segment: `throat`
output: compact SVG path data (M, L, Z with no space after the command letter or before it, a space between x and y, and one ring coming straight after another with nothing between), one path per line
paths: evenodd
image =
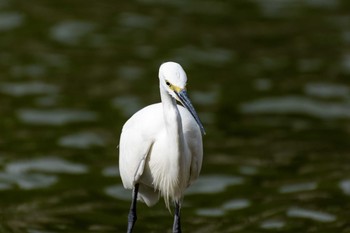
M181 116L175 99L166 91L161 88L161 98L163 109L163 115L168 138L169 138L171 143L182 143L183 139L182 122Z

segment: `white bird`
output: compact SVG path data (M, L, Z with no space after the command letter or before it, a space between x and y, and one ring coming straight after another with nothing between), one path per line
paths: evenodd
M169 204L171 199L175 205L175 211L173 228L173 232L181 233L180 214L180 210L185 190L199 175L201 169L203 153L202 142L202 133L205 134L204 128L200 120L187 95L186 88L187 77L185 72L179 64L174 62L166 62L161 65L159 69L159 85L160 89L161 103L150 105L136 112L124 125L121 134L119 147L120 151L119 158L119 166L120 174L123 184L126 189L133 189L132 197L132 201L128 218L128 233L132 232L136 219L136 200L144 201L149 207L158 202L160 195L164 197L166 206L170 211ZM180 102L183 106L177 104L176 100Z

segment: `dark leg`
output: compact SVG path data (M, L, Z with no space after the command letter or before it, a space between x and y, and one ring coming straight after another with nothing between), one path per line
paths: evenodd
M128 216L128 226L127 233L131 233L135 224L136 220L137 220L136 205L138 192L139 184L135 184L132 195L132 200L130 210Z
M174 220L173 229L173 233L179 233L183 232L181 230L180 215L180 211L181 207L179 201L175 201L175 211Z

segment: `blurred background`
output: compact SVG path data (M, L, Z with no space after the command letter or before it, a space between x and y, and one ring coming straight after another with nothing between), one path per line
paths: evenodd
M181 63L188 75L188 92L207 131L204 141L205 156L200 179L188 190L183 207L182 218L184 232L214 233L247 232L350 232L350 34L350 2L345 0L285 0L185 1L137 0L133 1L51 0L0 0L0 232L50 233L55 232L125 232L131 193L123 189L118 173L118 143L122 124L137 110L159 100L158 68L161 63L170 60ZM135 232L170 232L173 219L161 201L151 209L139 203L139 216Z

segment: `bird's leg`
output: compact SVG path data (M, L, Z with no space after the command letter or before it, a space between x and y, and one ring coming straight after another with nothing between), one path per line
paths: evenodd
M181 231L180 214L181 205L180 205L179 201L175 201L175 211L174 220L173 229L173 233L180 233L183 231Z
M139 184L135 184L132 195L132 200L129 213L128 216L128 226L127 233L131 233L135 224L135 223L137 219L136 207L137 199Z

